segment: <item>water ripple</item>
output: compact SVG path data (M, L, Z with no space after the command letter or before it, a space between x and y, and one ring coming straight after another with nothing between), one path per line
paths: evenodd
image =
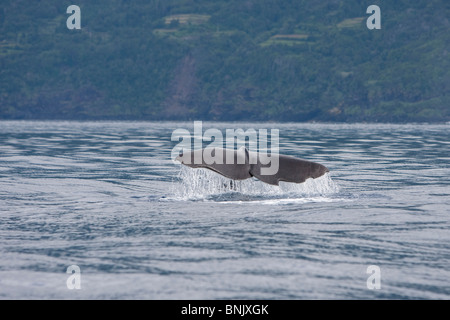
M450 170L450 125L384 124L204 123L204 128L280 129L280 153L323 163L331 170L329 175L299 185L283 183L277 188L252 179L238 182L231 191L228 180L212 172L182 168L172 163L170 153L176 142L170 141L172 131L179 128L193 129L190 122L55 122L0 121L0 298L73 298L73 293L65 287L67 266L77 264L81 267L84 286L77 298L216 299L340 299L449 299L448 287L450 254L449 182ZM382 288L377 291L366 289L367 265L380 265Z

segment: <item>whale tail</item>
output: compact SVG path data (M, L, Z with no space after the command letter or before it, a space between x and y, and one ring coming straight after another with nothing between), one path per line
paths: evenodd
M200 149L179 155L176 159L184 165L194 168L205 168L216 172L232 180L242 180L255 177L263 182L273 185L279 185L280 181L297 183L301 183L305 181L309 178L317 178L329 172L328 168L320 164L313 162L284 155L273 155L269 156L253 152L249 152L244 146L236 150L217 148L210 148Z

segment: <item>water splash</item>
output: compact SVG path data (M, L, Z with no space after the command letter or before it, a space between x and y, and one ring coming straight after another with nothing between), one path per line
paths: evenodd
M330 196L339 192L339 187L332 179L329 173L317 179L309 179L300 184L293 183L281 182L279 186L270 185L262 182L254 178L243 180L231 180L216 173L210 170L200 168L194 169L181 166L177 179L172 186L172 192L174 199L187 200L200 200L204 199L221 200L244 200L249 201L253 200L284 199L322 197Z

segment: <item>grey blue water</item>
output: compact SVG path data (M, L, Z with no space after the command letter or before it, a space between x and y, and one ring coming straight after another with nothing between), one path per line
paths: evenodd
M450 124L383 124L203 123L204 128L279 129L280 152L323 164L331 170L329 175L297 185L283 183L278 187L268 185L254 179L238 182L235 188L227 188L225 178L204 169L183 168L170 160L171 151L177 142L171 141L172 132L180 127L192 131L193 122L118 122L0 121L0 299L450 299ZM79 278L65 272L72 264L80 267ZM79 280L80 289L69 289L68 280L72 284ZM369 266L379 267L372 274Z

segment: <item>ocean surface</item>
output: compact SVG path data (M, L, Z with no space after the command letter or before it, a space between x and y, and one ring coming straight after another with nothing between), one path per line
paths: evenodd
M203 123L203 129L216 128L225 133L227 129L279 129L279 152L320 163L330 168L330 174L301 184L281 183L279 187L268 185L254 179L236 182L234 188L226 188L228 180L206 169L183 168L171 160L171 152L177 142L170 139L175 129L185 129L193 133L193 122L124 122L0 121L0 299L450 299L450 124L355 124ZM74 265L79 267L80 273L66 273Z

